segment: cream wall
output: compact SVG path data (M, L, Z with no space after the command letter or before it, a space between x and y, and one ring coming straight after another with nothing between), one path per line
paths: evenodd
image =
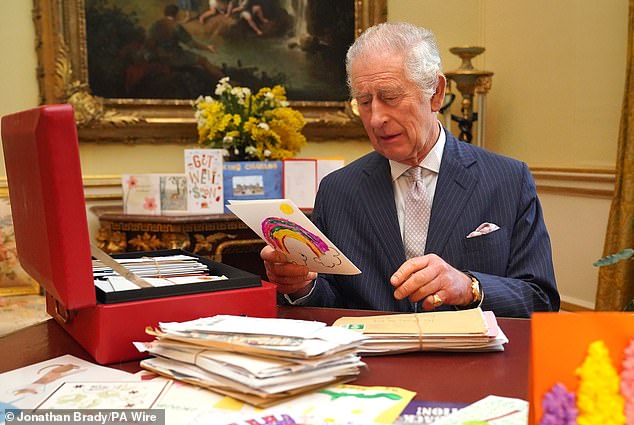
M501 0L388 0L388 20L393 21L408 21L431 29L436 33L446 71L459 67L459 59L448 52L449 47L464 45L482 45L488 50L473 62L476 67L495 72L492 89L487 100L486 148L525 161L534 169L546 219L553 241L557 277L564 301L592 308L596 286L596 271L589 263L601 253L612 184L610 172L614 166L621 100L623 95L628 1L622 0L580 2L576 0L513 2ZM0 28L0 114L35 106L38 102L31 0L7 1L3 8L4 23ZM130 172L182 172L182 145L133 145L81 144L82 170L88 183L87 192L97 199L118 196L117 176ZM302 152L302 156L343 156L348 162L371 149L365 140L310 143ZM594 169L607 170L600 182L596 181ZM583 186L600 185L599 195ZM4 175L4 162L0 159L0 177Z
M449 52L450 47L466 45L480 45L488 50L473 61L476 68L494 71L492 91L488 95L486 136L487 148L505 155L521 159L531 166L610 168L614 166L618 128L624 83L628 5L627 0L598 1L558 0L535 0L528 2L497 0L397 0L388 2L389 21L405 20L428 28L436 33L445 71L457 69L461 60Z
M38 89L35 70L37 65L37 59L35 51L35 33L31 15L31 1L18 1L4 2L3 7L4 22L0 27L0 115L37 105L38 101ZM0 154L0 172L5 176L4 163L4 158Z

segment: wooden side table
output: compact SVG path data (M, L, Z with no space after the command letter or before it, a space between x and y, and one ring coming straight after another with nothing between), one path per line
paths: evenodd
M112 254L135 251L149 251L163 249L182 249L200 255L209 257L215 261L225 263L259 275L266 280L266 273L259 253L265 245L264 241L238 218L232 214L192 215L125 215L121 206L94 206L89 209L98 217L100 225L96 238L96 245L106 252Z

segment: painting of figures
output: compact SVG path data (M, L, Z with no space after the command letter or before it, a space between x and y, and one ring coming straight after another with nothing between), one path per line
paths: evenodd
M219 78L228 76L232 84L249 87L253 90L278 84L283 85L290 100L305 101L344 101L348 99L345 77L345 52L354 39L355 21L355 0L85 0L86 47L90 90L94 95L111 99L193 99L201 95L212 95Z

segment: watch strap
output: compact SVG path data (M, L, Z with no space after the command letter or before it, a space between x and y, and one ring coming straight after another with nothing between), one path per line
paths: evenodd
M473 297L473 302L466 307L470 308L474 308L481 305L484 298L484 293L480 282L472 273L467 271L462 272L469 277L471 281L471 290Z

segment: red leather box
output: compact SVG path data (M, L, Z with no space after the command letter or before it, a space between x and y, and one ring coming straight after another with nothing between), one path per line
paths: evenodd
M2 140L18 255L22 266L47 292L47 311L101 364L126 361L143 357L132 345L132 341L147 341L146 326L156 326L158 322L183 321L219 314L247 315L257 317L275 317L277 313L275 286L263 281L262 286L105 304L97 303L91 262L90 245L74 114L71 105L47 105L2 117Z

